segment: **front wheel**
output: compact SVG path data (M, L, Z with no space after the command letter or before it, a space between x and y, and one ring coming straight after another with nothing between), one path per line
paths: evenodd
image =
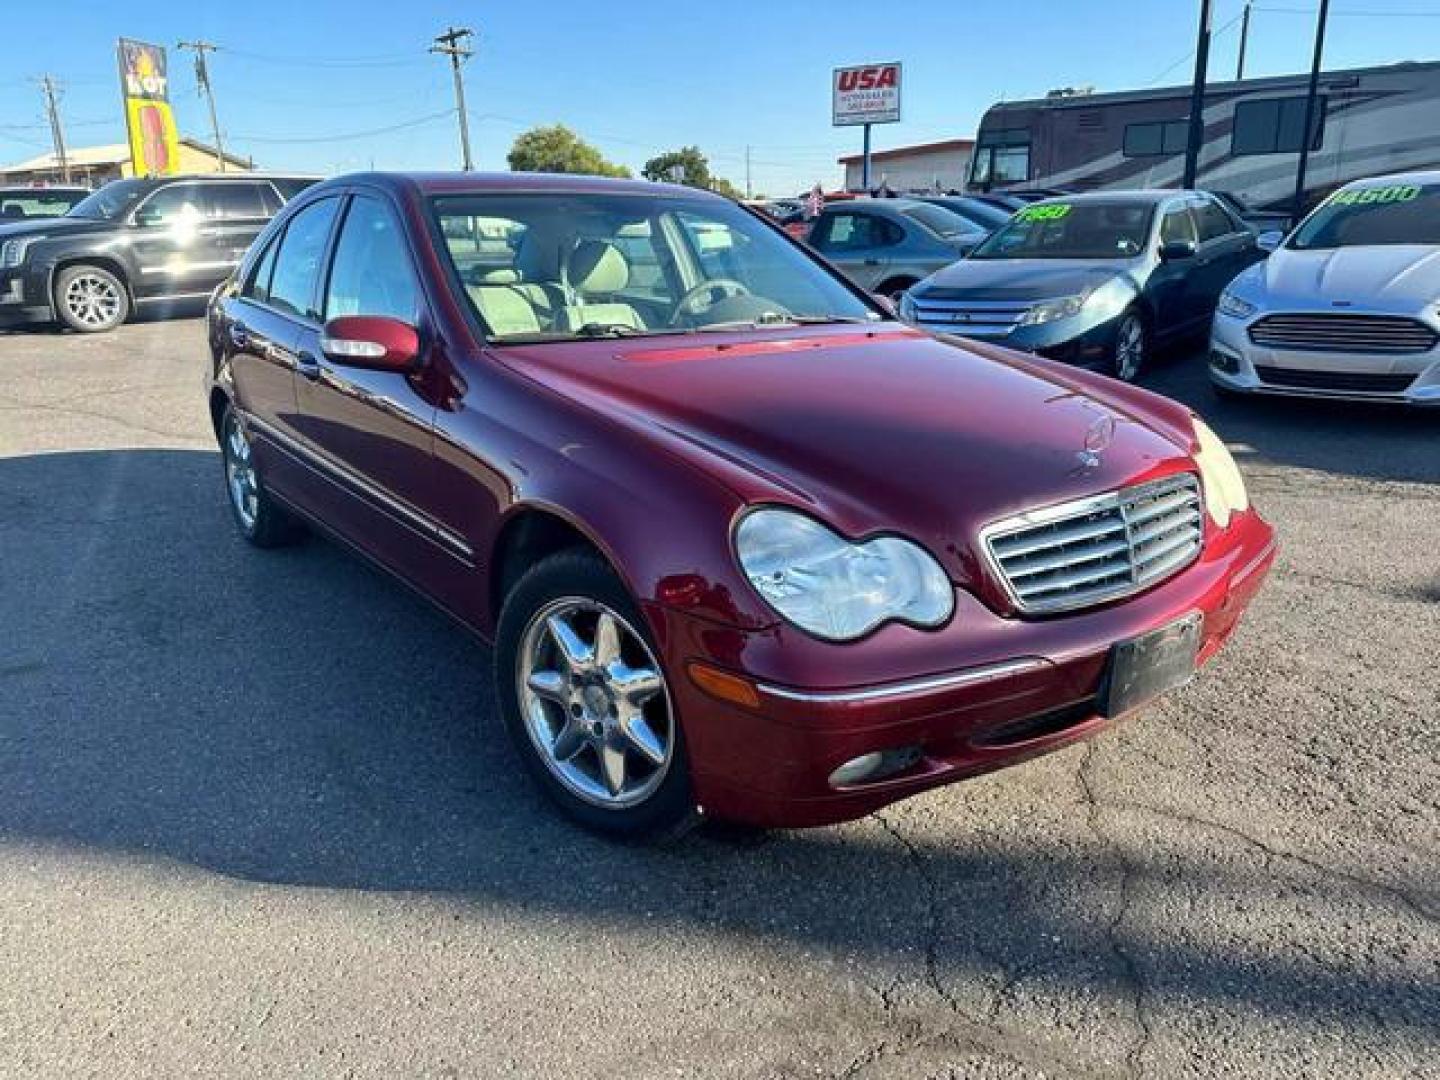
M1110 372L1114 377L1126 382L1135 382L1147 363L1149 344L1147 327L1140 313L1132 309L1124 312L1117 327Z
M590 829L623 838L655 840L678 836L697 820L688 774L683 736L667 681L638 609L615 573L596 554L577 549L546 557L524 574L506 599L497 630L495 654L496 696L509 734L533 778L565 813Z
M56 315L64 325L77 332L95 333L108 331L118 326L128 318L130 310L129 292L119 277L103 267L86 264L65 267L55 278L53 302Z

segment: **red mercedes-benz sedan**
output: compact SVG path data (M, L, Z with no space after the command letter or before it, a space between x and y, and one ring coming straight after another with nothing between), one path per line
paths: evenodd
M562 808L588 826L623 835L671 834L704 814L762 825L812 825L851 818L925 789L1017 762L1083 738L1187 680L1229 637L1273 560L1274 543L1223 444L1185 407L1131 386L1016 353L915 332L775 227L719 196L665 185L561 176L357 175L312 187L274 221L209 306L210 400L231 509L243 535L262 548L286 541L303 521L345 540L492 642L498 708L529 771ZM417 681L465 674L416 671Z

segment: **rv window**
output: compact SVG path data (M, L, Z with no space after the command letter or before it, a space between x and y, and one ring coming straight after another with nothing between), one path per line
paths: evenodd
M1029 179L1029 146L995 149L990 179L997 184L1005 184L1023 182Z
M1231 150L1232 155L1245 155L1298 152L1301 147L1300 131L1303 125L1306 102L1305 96L1240 102L1235 106ZM1312 125L1311 150L1319 149L1322 144L1327 98L1323 95L1317 95Z
M1188 134L1188 120L1138 123L1126 125L1123 140L1123 154L1127 157L1134 157L1177 154L1185 152Z

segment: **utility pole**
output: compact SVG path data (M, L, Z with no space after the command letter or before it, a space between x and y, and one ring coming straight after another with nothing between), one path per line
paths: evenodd
M1196 186L1198 170L1198 159L1203 141L1204 125L1203 112L1205 87L1211 31L1211 0L1200 0L1200 18L1197 36L1196 61L1192 83L1189 123L1184 171L1181 188L1190 189Z
M213 90L208 73L206 53L216 51L217 46L202 39L192 42L179 42L176 47L181 50L189 50L195 52L195 74L198 86L205 94L207 99L212 130L218 157L220 173L226 172L226 160L220 126L218 120Z
M71 173L58 105L59 85L53 77L47 74L41 77L38 81L45 99L48 118L51 129L54 153L62 174L63 181L68 184L71 180Z
M1236 75L1236 81L1243 80L1252 5L1248 0L1243 6Z
M474 54L467 44L473 36L473 31L467 28L449 27L446 32L436 37L430 51L448 56L451 62L462 152L463 170L473 171L468 121L460 63Z
M1297 166L1296 179L1292 208L1292 224L1298 224L1303 211L1305 183L1308 159L1313 139L1312 130L1316 118L1315 112L1326 28L1328 18L1329 0L1320 0L1317 19L1312 62L1308 86Z
M751 148L748 144L745 149L745 188L747 200L753 198L753 194L751 174Z

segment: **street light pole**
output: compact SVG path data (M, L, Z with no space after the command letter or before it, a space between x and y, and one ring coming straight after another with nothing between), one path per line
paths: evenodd
M450 27L447 32L437 36L430 51L448 56L451 61L462 154L463 171L473 171L473 166L468 121L461 70L461 61L469 58L474 53L465 44L473 35L473 31L467 28Z
M1181 188L1188 189L1196 187L1198 171L1198 161L1204 134L1203 105L1211 31L1211 0L1201 0L1199 26L1197 35L1196 60L1192 84L1186 154Z
M1309 79L1296 175L1296 181L1292 206L1292 222L1298 225L1303 209L1305 184L1309 152L1313 141L1312 130L1315 120L1315 111L1329 5L1329 0L1320 0L1316 28L1311 70Z
M1243 7L1237 62L1236 81L1243 80L1250 22L1252 5L1248 0Z
M68 184L71 180L71 172L58 105L58 85L51 75L46 74L39 81L46 103L46 109L51 129L55 156L61 172L63 181Z

